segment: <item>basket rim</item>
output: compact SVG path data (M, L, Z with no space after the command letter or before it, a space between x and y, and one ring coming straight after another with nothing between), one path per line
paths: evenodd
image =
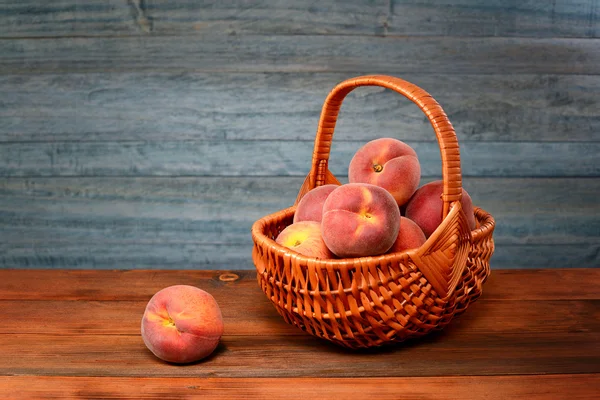
M475 229L471 231L473 242L477 242L483 239L488 236L492 236L495 228L495 219L492 214L491 214L482 208L474 205L474 211L478 225Z
M375 263L381 265L405 261L411 259L413 255L417 255L422 249L427 248L437 241L438 237L435 232L441 232L442 228L449 219L452 212L457 206L462 211L460 201L456 201L451 204L451 210L446 217L430 237L426 241L423 245L418 248L410 249L399 252L387 253L379 255L350 258L322 259L314 257L309 257L277 243L263 232L263 228L270 220L282 215L293 214L297 206L295 205L289 207L267 215L259 219L253 223L251 230L253 241L255 246L263 245L264 243L273 248L283 257L295 258L302 262L302 264L312 265L316 268L322 269L333 268L355 269L363 265ZM482 232L486 231L486 225L476 228ZM473 230L471 233L471 242L473 242Z
M491 214L479 207L474 207L477 218L484 221L474 230L472 232L473 237L477 236L482 239L486 237L485 235L492 234L493 230L493 226L494 220ZM287 286L282 283L276 280L272 277L265 271L261 272L256 272L262 275L267 279L273 284L280 286ZM309 293L314 293L319 292L320 295L326 295L328 291L324 290L310 290ZM345 294L351 292L352 288L344 288L343 291ZM303 289L299 289L300 294L306 291ZM394 279L394 276L390 276L390 279ZM298 253L299 257L303 254ZM416 269L415 272L419 272ZM371 286L370 282L368 286Z

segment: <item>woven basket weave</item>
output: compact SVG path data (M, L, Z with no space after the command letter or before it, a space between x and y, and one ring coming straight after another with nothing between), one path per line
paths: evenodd
M472 233L460 204L462 189L459 148L454 129L439 104L424 90L406 81L391 76L362 76L339 83L330 93L324 103L317 131L311 169L299 191L295 205L259 219L252 225L253 258L260 287L286 321L308 333L348 348L374 347L418 337L445 326L481 295L482 285L490 274L489 260L493 252L494 218L482 209L474 207L478 227ZM437 138L442 158L443 202L443 222L419 249L370 257L325 260L305 256L276 243L275 239L281 231L291 224L297 204L304 194L316 187L326 184L341 184L327 168L335 124L344 98L351 90L363 86L381 86L403 95L419 106L431 123Z

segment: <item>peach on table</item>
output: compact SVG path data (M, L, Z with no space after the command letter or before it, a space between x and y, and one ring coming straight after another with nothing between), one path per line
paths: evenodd
M159 358L165 361L176 363L188 363L200 360L211 354L217 346L224 329L223 321L220 309L215 299L207 292L191 285L173 285L160 290L149 300L142 319L141 328L142 339L150 351Z

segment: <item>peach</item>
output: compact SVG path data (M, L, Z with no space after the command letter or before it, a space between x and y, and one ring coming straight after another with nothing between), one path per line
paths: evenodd
M418 248L425 243L426 239L425 235L420 227L413 221L403 216L401 217L400 228L396 240L388 252L399 252L411 249Z
M383 187L391 193L399 206L407 202L417 189L420 181L421 171L417 155L413 148L401 141L393 138L380 138L368 142L355 153L349 164L348 177L350 183L368 183Z
M337 188L328 196L324 204L321 226L324 241L329 249L339 257L358 257L383 254L391 248L398 234L400 222L400 213L398 205L392 195L385 189L376 185L361 183L348 183Z
M313 221L320 222L322 217L322 211L323 205L326 199L331 192L338 187L338 185L332 184L326 184L312 189L304 195L298 203L293 220L294 223L302 221Z
M188 363L197 361L210 355L216 348L223 333L224 326L220 309L212 295L196 287L187 285L173 285L159 291L149 300L142 319L141 332L144 343L152 353L162 360L175 363Z
M323 240L321 232L321 223L314 221L301 221L288 226L276 237L276 242L297 252L306 256L324 259L330 259L335 257L328 248Z
M418 189L409 201L406 206L405 216L415 222L423 231L428 238L442 222L442 215L443 203L441 197L443 190L443 183L440 179L424 185ZM472 199L463 187L461 205L464 211L471 230L476 229L476 224Z

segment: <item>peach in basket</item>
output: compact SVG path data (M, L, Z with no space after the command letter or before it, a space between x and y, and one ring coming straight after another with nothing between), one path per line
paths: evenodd
M383 254L389 250L395 241L400 225L400 212L396 201L386 189L370 184L350 183L337 187L327 198L323 207L323 215L321 226L324 241L329 249L339 257L358 257Z

